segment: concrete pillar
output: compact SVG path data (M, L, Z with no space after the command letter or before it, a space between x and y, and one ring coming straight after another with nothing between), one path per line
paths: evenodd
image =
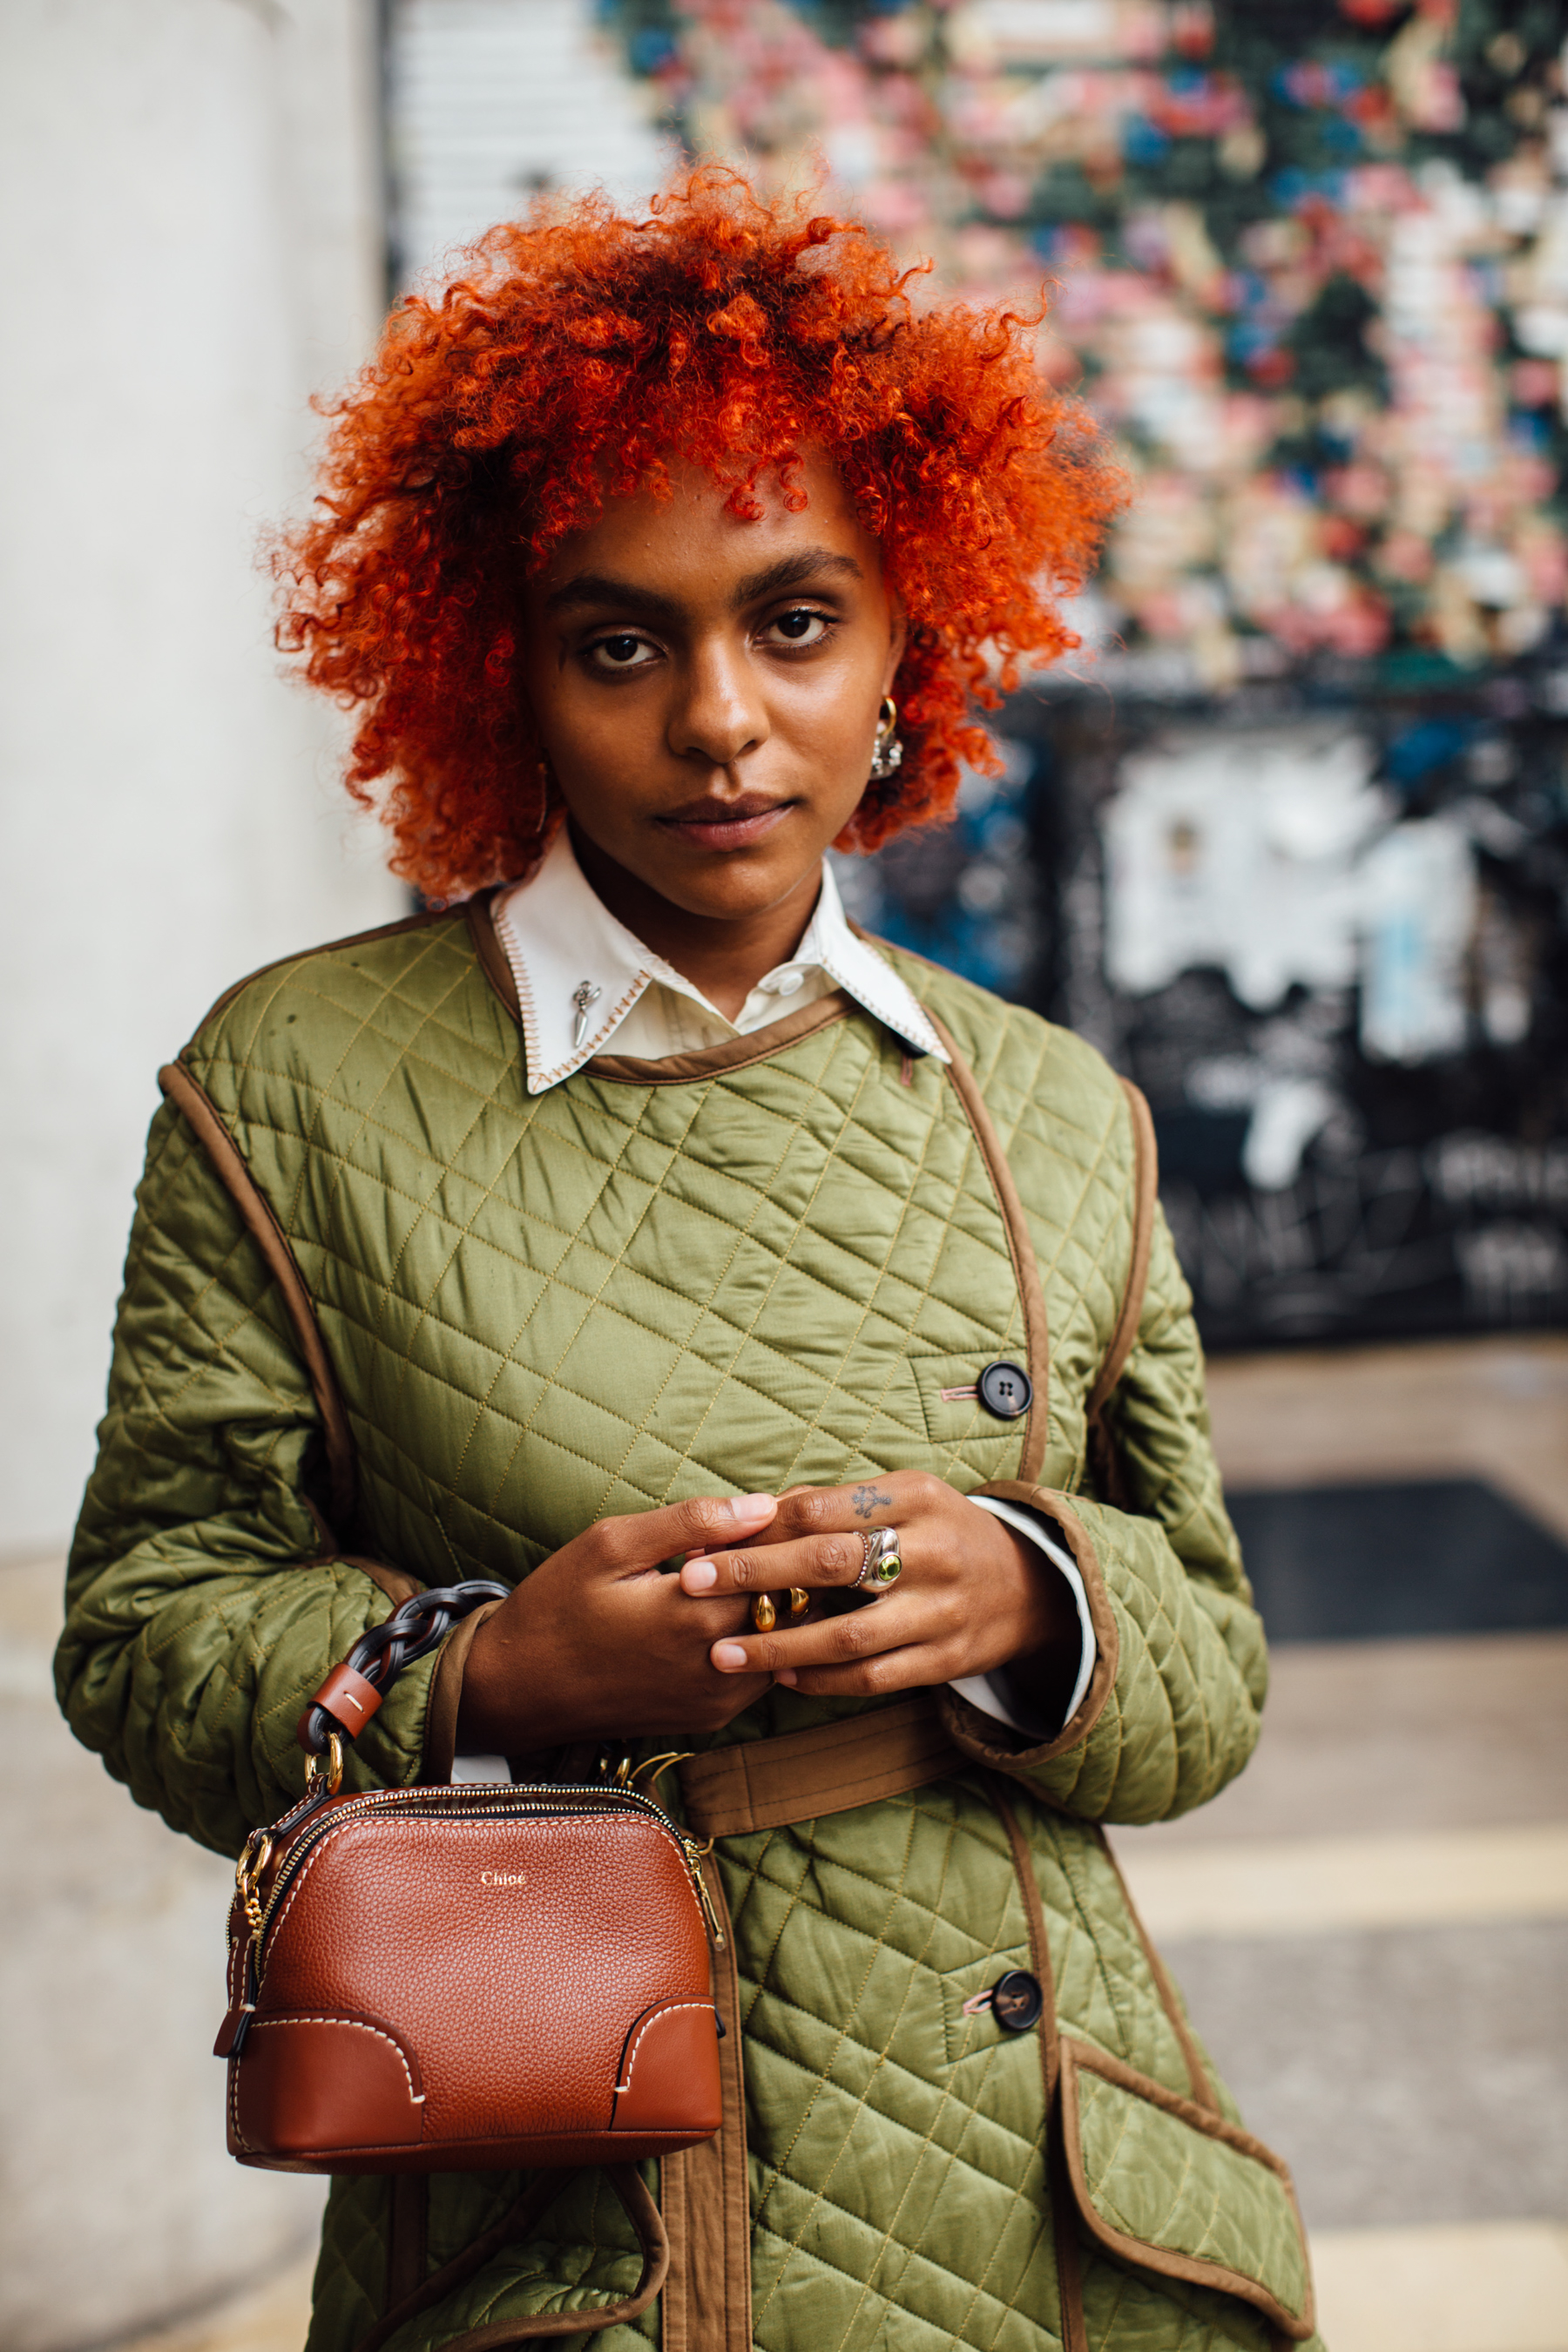
M88 1467L153 1076L226 982L289 948L394 918L404 907L334 783L336 719L279 677L256 537L304 491L311 389L340 381L363 355L376 322L381 278L374 0L11 0L0 12L0 271L6 357L0 375L0 1759L5 1822L0 1850L0 2340L10 2352L62 2352L122 2338L214 2296L297 2247L320 2202L320 2185L239 2170L223 2151L222 2070L206 2053L221 2005L226 1866L164 1831L72 1744L49 1699L46 1666L58 1619L58 1559Z
M402 912L398 893L361 845L331 775L335 716L279 678L256 549L259 530L302 494L310 390L341 380L366 351L380 290L370 0L10 0L0 15L0 246L6 330L0 396L0 866L8 885L0 933L0 1099L5 1276L0 1283L0 1550L40 1550L68 1534L89 1464L133 1185L158 1064L178 1047L222 985L268 957Z

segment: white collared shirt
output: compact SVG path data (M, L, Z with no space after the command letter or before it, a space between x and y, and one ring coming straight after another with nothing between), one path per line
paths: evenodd
M583 874L563 826L532 876L498 895L492 908L493 925L516 982L525 1041L528 1090L545 1093L605 1050L648 1060L711 1047L756 1031L840 988L920 1053L949 1060L932 1024L909 987L887 961L850 930L832 873L825 859L817 905L795 955L762 976L731 1022L689 980L645 945L609 911Z
M825 859L817 905L794 957L762 977L731 1023L697 988L612 916L584 876L563 826L533 875L494 900L491 919L516 982L526 1048L528 1090L546 1093L613 1044L618 1053L648 1060L700 1050L759 1030L839 987L921 1054L951 1059L915 996L887 961L849 929L833 875ZM1075 1601L1082 1637L1079 1670L1064 1723L1076 1713L1091 1676L1097 1653L1086 1591L1074 1559L1040 1514L978 1495L973 1500L1038 1547L1065 1577ZM1031 1739L1049 1738L1060 1727L1026 1719L1026 1702L1005 1670L952 1684L969 1702ZM456 1759L454 1779L507 1779L504 1759L469 1755Z

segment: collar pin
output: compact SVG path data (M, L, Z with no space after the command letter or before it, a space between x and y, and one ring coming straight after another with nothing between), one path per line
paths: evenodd
M584 979L573 992L572 1001L576 1008L574 1050L581 1050L587 1038L591 1007L603 993L600 987Z

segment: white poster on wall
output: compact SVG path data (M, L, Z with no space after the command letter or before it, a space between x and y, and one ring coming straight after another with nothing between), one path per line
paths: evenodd
M1359 876L1363 940L1360 1023L1362 1049L1372 1058L1415 1065L1464 1050L1468 1028L1466 961L1477 919L1475 861L1468 830L1442 815L1399 824L1379 840L1363 861Z
M1259 734L1206 734L1130 758L1107 815L1107 976L1117 990L1139 996L1167 985L1184 971L1210 965L1223 970L1240 1003L1258 1013L1277 1007L1293 983L1315 990L1344 988L1356 978L1360 919L1354 866L1358 850L1389 816L1385 796L1372 786L1373 748L1355 733L1301 730Z

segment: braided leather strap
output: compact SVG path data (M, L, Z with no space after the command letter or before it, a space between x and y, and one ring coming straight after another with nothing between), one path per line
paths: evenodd
M398 1607L384 1622L366 1632L321 1685L300 1719L297 1737L308 1754L322 1756L333 1733L352 1739L376 1711L401 1669L437 1648L455 1623L486 1602L508 1599L511 1588L498 1582L476 1580L417 1593Z

